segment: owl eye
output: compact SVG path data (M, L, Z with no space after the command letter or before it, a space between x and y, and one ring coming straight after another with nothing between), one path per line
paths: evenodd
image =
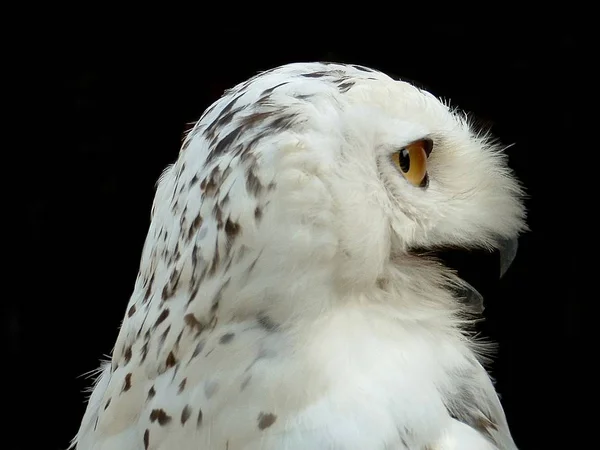
M412 143L398 151L392 154L392 161L408 182L415 186L422 187L426 187L428 182L427 169L427 160L432 148L432 141L423 139Z

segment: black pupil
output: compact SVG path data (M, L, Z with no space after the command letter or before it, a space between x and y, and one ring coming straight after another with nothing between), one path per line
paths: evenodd
M406 149L402 149L399 153L399 162L401 170L405 173L409 171L410 167L410 158L409 151Z

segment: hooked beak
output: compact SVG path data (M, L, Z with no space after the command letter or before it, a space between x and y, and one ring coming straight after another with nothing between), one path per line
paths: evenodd
M508 270L516 256L518 248L518 239L516 238L510 239L502 240L498 246L500 262L500 278L502 278ZM462 298L463 302L471 307L475 311L481 314L485 310L483 297L477 289L463 279L462 282L462 288L459 290L459 294Z
M500 260L500 278L502 278L505 274L511 265L515 258L518 250L518 238L513 238L511 239L507 239L502 241L499 246Z

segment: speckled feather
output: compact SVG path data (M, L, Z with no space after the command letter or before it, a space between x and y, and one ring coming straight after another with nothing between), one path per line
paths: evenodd
M78 450L193 449L215 450L328 449L515 449L498 397L478 355L480 348L468 334L469 312L455 295L461 280L434 259L413 254L410 249L444 246L495 247L500 238L514 237L525 228L521 192L500 151L485 137L474 134L465 118L424 91L365 67L322 63L290 64L261 74L233 88L208 109L185 138L177 161L160 177L138 275L111 361L101 369L74 445ZM429 184L425 189L410 185L390 162L390 153L426 136L435 144L428 163Z

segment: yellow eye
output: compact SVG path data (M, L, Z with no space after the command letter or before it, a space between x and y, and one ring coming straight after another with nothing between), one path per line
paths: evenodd
M404 176L408 182L415 186L422 187L426 187L428 183L427 168L427 160L432 148L432 142L429 140L420 140L410 144L398 151L392 154L392 161Z

